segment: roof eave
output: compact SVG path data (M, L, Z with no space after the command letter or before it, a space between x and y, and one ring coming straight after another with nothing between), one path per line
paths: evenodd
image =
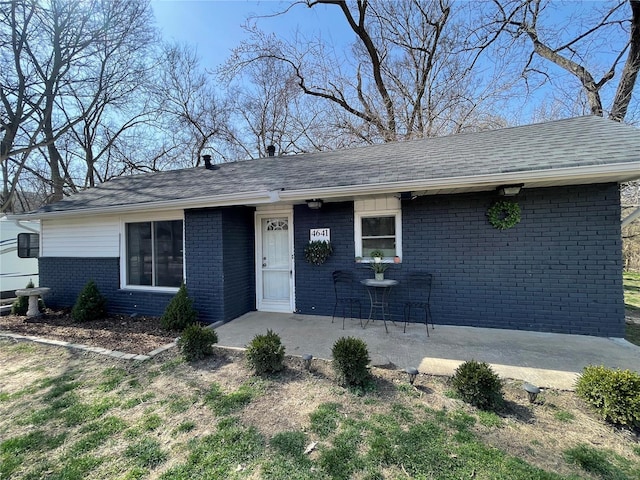
M420 191L424 192L446 190L453 190L469 188L490 190L498 186L513 183L524 183L526 188L534 188L542 184L546 186L574 185L596 183L622 182L640 178L640 162L628 162L626 163L530 171L507 172L494 174L425 180L418 180L383 183L320 188L311 190L290 190L279 192L280 198L284 201L298 201L313 197L337 198L381 194L397 193L408 191Z
M8 217L15 220L103 214L120 214L144 211L150 212L171 209L187 209L245 205L272 204L282 202L302 202L309 198L328 198L335 199L387 194L411 191L433 192L444 190L484 189L490 190L500 185L515 183L523 183L526 188L534 188L543 184L547 186L570 185L629 181L640 177L640 162L628 162L624 163L526 171L505 172L483 175L402 181L371 184L351 185L276 191L246 192L223 195L132 204L47 212L38 212L10 215Z

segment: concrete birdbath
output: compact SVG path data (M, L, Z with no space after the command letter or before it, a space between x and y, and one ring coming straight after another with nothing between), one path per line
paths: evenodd
M16 296L20 297L23 296L28 296L28 308L26 316L29 318L38 317L41 315L38 304L38 299L40 295L47 294L51 289L47 287L38 287L36 288L31 288L19 289L15 291Z

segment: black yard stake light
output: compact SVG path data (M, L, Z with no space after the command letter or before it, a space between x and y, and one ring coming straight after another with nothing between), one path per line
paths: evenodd
M303 354L302 357L304 364L305 369L308 371L310 370L311 362L313 358L313 355L309 354Z
M538 387L529 383L524 383L523 385L523 389L527 392L529 399L530 403L534 403L538 394L540 393L541 389Z
M408 375L409 382L412 386L413 385L417 375L419 373L417 369L412 367L409 367L405 370Z

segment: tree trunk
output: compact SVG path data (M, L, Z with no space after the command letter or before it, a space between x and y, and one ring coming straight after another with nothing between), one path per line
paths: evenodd
M636 0L630 0L630 4L632 11L632 17L629 44L629 52L616 93L609 117L611 119L620 122L624 120L629 105L640 68L640 1Z

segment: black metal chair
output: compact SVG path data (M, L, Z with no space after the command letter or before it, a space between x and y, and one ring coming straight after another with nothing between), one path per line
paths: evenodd
M343 320L342 327L344 329L346 314L346 308L349 307L350 318L353 318L353 309L356 304L358 308L358 318L363 329L361 304L360 300L354 293L354 282L353 275L347 271L337 270L332 273L332 276L334 285L335 301L332 318L332 323L334 322L337 309L339 305L342 305Z
M434 330L433 320L430 309L430 302L432 282L432 275L425 272L413 272L408 274L405 284L406 291L408 292L408 299L405 303L404 308L404 317L405 323L403 331L406 333L407 324L411 322L411 310L424 310L425 314L425 324L428 337L429 335L428 325L430 321Z

